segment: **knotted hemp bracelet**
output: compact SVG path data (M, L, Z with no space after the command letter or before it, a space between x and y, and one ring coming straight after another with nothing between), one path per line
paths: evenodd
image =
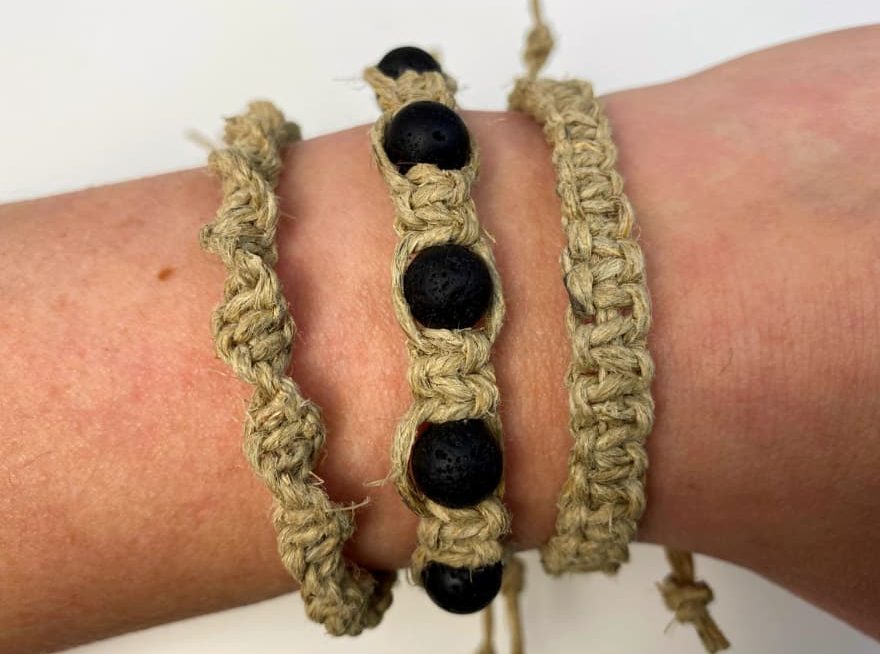
M601 571L613 574L629 557L629 547L645 508L646 439L653 426L654 408L650 387L655 368L646 343L652 317L641 249L633 236L634 213L623 191L623 180L615 168L616 150L607 118L589 83L577 79L562 81L536 78L553 46L552 36L541 19L537 0L531 0L535 25L527 39L525 58L527 76L517 80L509 98L509 108L529 114L542 126L552 150L566 242L561 259L564 284L570 300L565 319L571 341L571 360L566 381L569 390L570 428L574 441L569 460L569 475L560 495L555 533L542 549L542 563L549 574L557 575L570 571ZM707 651L714 652L730 646L706 608L713 596L706 584L694 581L692 555L685 551L667 550L667 556L673 571L660 586L666 603L680 622L693 622Z
M295 330L274 266L278 257L275 237L278 220L278 203L274 194L282 164L280 152L287 145L299 139L299 129L269 102L252 102L246 114L227 119L225 130L227 148L210 153L209 165L222 181L223 200L214 220L200 231L201 248L219 256L228 271L222 302L213 314L212 329L217 355L230 366L238 377L255 387L244 424L244 452L255 473L263 480L275 498L273 517L281 561L300 587L308 617L322 624L332 635L356 635L366 628L376 626L391 603L391 590L396 574L388 572L370 573L343 558L342 548L355 529L353 512L330 501L314 471L325 440L325 428L318 407L304 397L287 373Z
M565 319L571 342L571 359L566 381L569 390L570 428L575 441L569 460L569 477L561 492L556 532L542 550L544 566L553 574L571 570L615 572L628 558L628 544L633 537L645 506L644 484L647 461L644 443L653 423L653 404L649 390L654 367L645 342L650 323L650 306L643 273L644 265L640 248L631 235L634 217L622 189L622 180L614 170L615 154L605 119L588 83L577 80L561 82L542 80L518 82L511 96L511 108L530 113L542 126L553 148L553 162L557 170L557 192L561 200L563 227L567 241L561 259L564 283L570 300Z
M395 314L406 336L410 362L409 377L413 401L397 427L392 448L392 477L404 502L420 517L417 546L411 561L412 580L423 585L434 602L453 613L471 613L487 606L500 589L505 553L501 540L510 530L510 516L502 501L503 484L501 424L498 412L499 395L489 353L501 326L505 310L500 281L488 240L479 223L470 191L478 172L479 154L462 121L455 112L455 84L428 53L416 48L397 48L363 73L384 112L371 129L372 150L379 169L388 186L395 211L394 228L399 237L392 264L392 295Z

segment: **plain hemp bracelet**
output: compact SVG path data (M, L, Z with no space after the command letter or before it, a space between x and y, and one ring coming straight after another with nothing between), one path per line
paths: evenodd
M406 505L421 518L410 573L437 605L456 614L485 610L483 654L493 652L491 603L500 590L505 596L512 631L511 652L523 652L517 597L522 587L522 565L504 546L511 519L503 502L504 474L499 395L490 355L505 314L502 288L487 235L480 226L470 191L479 171L479 151L455 108L455 83L428 53L412 46L394 49L364 73L383 111L370 132L372 153L391 196L398 241L392 262L391 290L395 315L406 337L412 402L393 434L390 477ZM537 78L552 48L552 37L532 0L534 26L525 45L526 77L517 80L509 99L510 108L531 115L542 127L551 147L566 243L561 256L562 280L570 301L564 318L571 340L571 361L566 379L573 443L568 463L569 474L559 498L555 533L542 549L542 563L549 574L596 571L614 574L626 560L645 505L646 439L653 425L652 362L647 346L651 310L641 249L633 235L634 216L615 167L616 152L607 118L589 82ZM268 102L255 102L243 115L226 120L225 149L212 152L208 163L222 182L223 200L214 220L200 232L201 247L219 257L228 271L221 304L213 314L212 329L217 355L255 389L244 422L244 453L275 499L274 522L281 561L300 586L307 614L334 635L356 635L378 624L390 604L395 572L366 571L343 557L343 546L355 531L354 508L334 505L314 472L326 439L319 408L304 397L287 373L296 330L274 269L278 257L275 234L279 216L275 191L284 147L299 138L299 129ZM693 623L707 651L714 652L730 646L706 609L713 592L695 577L691 553L667 549L672 572L658 587L678 622Z
M541 125L552 151L566 243L561 256L562 279L569 298L565 319L571 342L571 359L566 380L569 393L570 429L574 442L569 459L569 474L559 498L555 533L541 550L542 562L548 574L600 571L613 575L629 557L628 544L634 537L646 503L645 480L648 462L645 441L653 426L654 406L650 390L655 367L646 345L651 316L641 248L633 236L634 214L623 190L623 180L615 169L616 151L607 117L589 82L576 79L561 81L537 77L553 47L552 35L542 20L538 0L531 0L534 27L528 35L524 56L527 76L517 80L509 98L509 108L529 115ZM706 609L713 597L709 586L695 580L691 553L669 549L666 554L673 571L659 586L666 603L679 622L693 623L707 651L716 652L730 645Z

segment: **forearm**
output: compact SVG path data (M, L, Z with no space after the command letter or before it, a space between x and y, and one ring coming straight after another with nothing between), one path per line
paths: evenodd
M22 651L68 644L271 596L292 587L275 555L268 496L240 454L241 423L248 391L213 355L208 321L224 282L221 265L198 249L196 233L217 208L220 188L204 171L193 171L0 208L0 286L9 306L0 318L4 420L0 424L0 462L7 487L1 497L0 649ZM809 484L830 487L813 456L782 442L767 443L779 427L773 406L762 406L751 388L762 373L755 354L724 321L742 320L737 304L706 284L720 253L675 229L681 213L706 210L668 192L674 172L666 172L638 117L640 107L665 101L664 88L619 95L608 104L622 147L622 167L639 219L655 310L651 344L657 364L658 421L650 439L649 503L640 538L709 553L755 568L868 629L869 595L847 605L845 591L868 571L845 566L858 552L871 556L852 523L874 509L853 504L857 482L835 499L820 495L804 506L796 500ZM390 307L389 268L394 243L388 194L371 162L365 126L291 147L280 191L285 218L279 234L280 276L300 333L293 355L293 377L324 411L330 437L320 472L334 501L371 503L357 511L358 531L350 555L370 567L402 567L414 543L415 520L388 486L364 486L386 476L393 427L409 402L403 341ZM483 224L496 240L495 251L508 305L508 318L494 353L505 429L507 495L517 545L528 549L545 541L553 529L555 498L565 476L569 441L564 373L570 351L562 318L566 300L557 263L562 244L552 166L540 130L521 116L470 113L468 123L482 149L482 174L474 195ZM788 437L822 442L826 423L805 418L786 425ZM864 424L876 417L868 407L847 405L851 439L868 439ZM801 533L802 525L822 522L823 534Z

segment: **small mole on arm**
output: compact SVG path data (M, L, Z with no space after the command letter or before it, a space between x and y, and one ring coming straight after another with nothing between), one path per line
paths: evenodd
M156 274L157 278L161 281L166 281L174 274L175 270L173 267L164 267Z

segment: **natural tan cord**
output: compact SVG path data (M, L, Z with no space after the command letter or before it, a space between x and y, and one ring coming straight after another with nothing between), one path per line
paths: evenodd
M541 18L538 0L530 0L534 23L524 55L527 75L517 81L509 99L509 108L527 113L541 125L552 150L566 242L561 261L563 279L570 301L565 314L573 354L566 381L569 390L570 428L574 441L569 460L569 475L559 498L555 533L542 549L542 562L550 575L579 570L614 573L629 557L628 547L645 507L646 439L653 425L654 407L650 391L654 368L646 343L651 317L642 252L632 233L634 216L623 190L623 180L615 169L616 153L608 120L589 83L579 80L558 81L536 78L553 46L552 36ZM681 622L693 622L707 650L713 652L730 646L705 608L713 597L707 584L695 582L691 553L671 549L666 552L673 571L660 586L666 602Z
M503 599L507 618L507 625L510 637L510 654L524 654L524 639L522 619L520 608L520 600L524 588L525 566L520 557L511 556L506 564L500 593ZM483 638L475 654L496 654L494 643L494 623L493 608L490 604L483 612L482 616Z
M244 449L247 459L276 499L273 516L281 561L300 586L307 614L334 635L355 635L378 624L390 603L395 574L388 572L371 574L343 558L342 549L355 530L353 511L330 501L314 471L325 440L325 430L318 407L303 397L287 373L295 331L274 267L278 257L275 237L279 208L274 193L282 163L280 153L286 145L299 139L299 129L268 102L252 102L246 114L227 119L225 133L227 148L210 153L209 165L222 181L223 200L214 220L200 231L200 246L221 258L228 272L221 305L213 313L212 328L217 355L230 366L238 377L255 387L244 424Z
M709 613L707 606L713 599L712 589L705 583L695 580L693 557L690 552L669 548L665 551L673 571L658 585L668 609L674 612L677 621L684 624L689 623L693 624L706 650L712 653L727 649L730 644Z
M386 124L403 105L418 100L433 100L454 109L455 83L443 73L407 71L394 80L372 66L363 74L376 93L383 112L370 132L374 160L389 188L394 211L394 228L399 237L392 264L392 297L395 315L406 335L410 366L408 375L413 401L398 425L393 439L391 476L404 502L420 517L417 546L410 563L413 582L421 584L421 571L430 560L455 567L476 568L502 561L505 552L501 540L510 530L510 517L502 501L503 483L477 506L451 509L427 499L410 480L408 469L410 452L422 424L480 418L502 447L498 391L489 353L502 324L505 309L501 285L488 239L479 223L470 191L479 170L479 154L472 138L469 161L462 169L442 170L432 165L416 164L403 175L389 160L382 145ZM425 328L414 321L403 293L403 275L412 257L425 248L450 243L466 246L485 261L494 284L491 304L480 327L472 329L453 330Z

